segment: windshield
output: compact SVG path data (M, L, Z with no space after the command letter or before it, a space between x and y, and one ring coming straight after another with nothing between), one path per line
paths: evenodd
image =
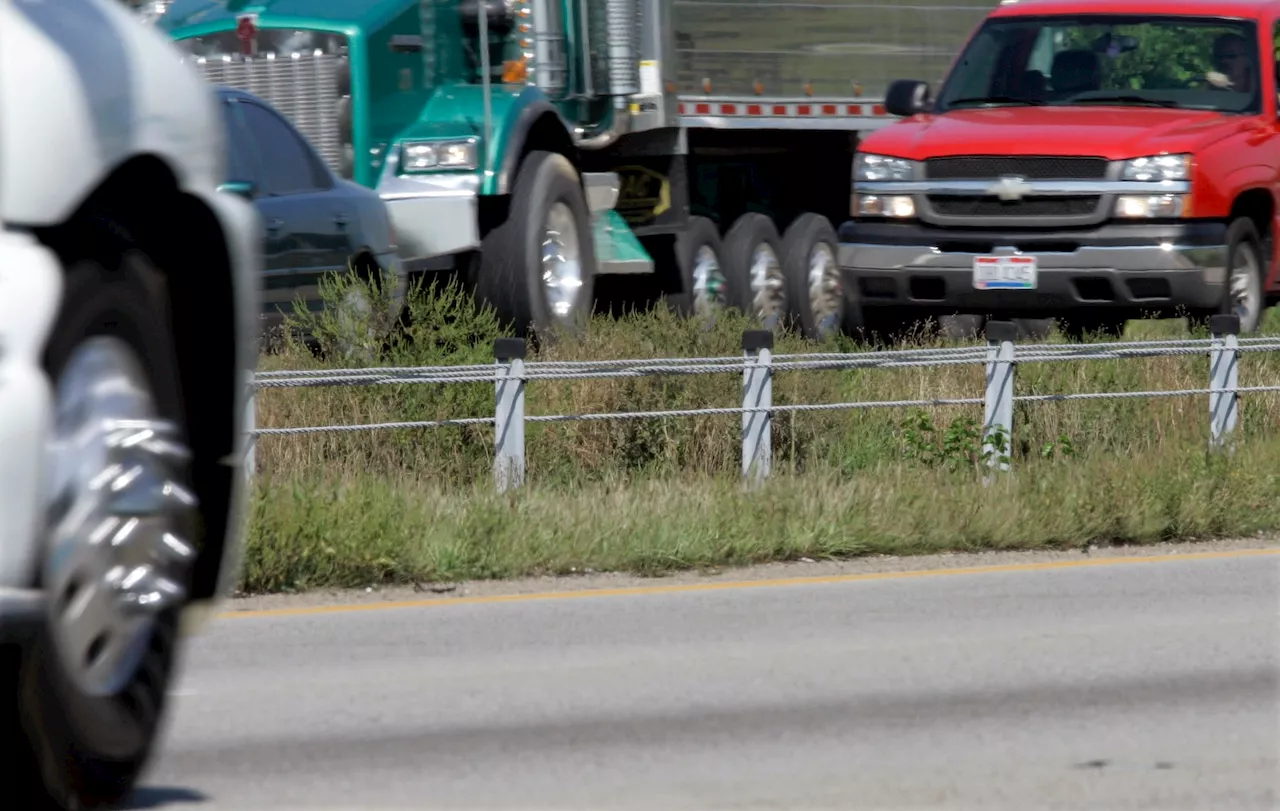
M1210 110L1234 113L1257 113L1261 107L1261 72L1256 26L1252 21L1184 17L1140 18L1112 15L997 18L986 22L965 48L938 95L935 111L991 106L1043 105L1047 106L1086 105L1152 106Z

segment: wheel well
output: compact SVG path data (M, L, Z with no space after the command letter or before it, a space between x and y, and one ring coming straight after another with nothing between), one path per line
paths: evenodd
M575 166L579 165L577 150L568 132L555 113L547 111L538 116L530 127L516 154L516 159L511 163L510 184L514 188L515 179L527 155L534 151L547 151L563 155ZM498 195L482 195L479 199L480 234L482 238L489 231L505 222L509 212L510 194Z
M234 283L223 233L215 215L198 199L182 193L169 167L158 158L142 155L120 166L61 225L37 230L37 236L59 255L65 268L76 257L135 246L147 253L164 275L172 318L172 331L179 362L180 385L192 459L192 483L201 504L203 532L192 585L192 599L208 599L216 590L226 535L235 470L222 462L235 451L234 418L238 404Z
M1275 208L1274 202L1271 192L1266 189L1249 189L1238 196L1233 203L1229 219L1234 220L1240 217L1247 217L1253 221L1260 237L1264 242L1269 240L1272 236L1272 224Z

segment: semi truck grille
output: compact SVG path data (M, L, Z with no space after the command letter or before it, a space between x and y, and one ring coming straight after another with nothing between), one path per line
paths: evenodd
M959 180L994 180L1004 175L1014 175L1030 180L1100 180L1106 178L1108 162L1103 158L1050 156L1044 157L1010 156L957 156L925 160L926 179Z
M196 59L197 67L209 83L226 85L252 93L262 98L287 117L316 150L327 165L341 175L346 175L340 126L341 109L338 70L344 58L335 54L314 52L270 57L216 57Z
M1101 199L1098 195L1030 197L1014 202L1006 202L994 197L930 195L928 201L934 212L939 215L953 217L1085 217L1095 213Z

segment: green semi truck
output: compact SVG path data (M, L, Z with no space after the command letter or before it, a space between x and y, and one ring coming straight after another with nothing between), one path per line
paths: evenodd
M695 315L726 305L748 312L766 329L792 324L814 339L849 327L836 255L835 226L848 217L852 156L859 134L890 123L882 98L891 77L942 78L960 45L993 5L993 0L933 0L927 5L876 0L262 0L174 0L155 22L181 45L209 81L255 92L282 111L342 177L380 191L395 224L402 273L455 272L518 330L580 329L597 304L652 302L661 294L680 312Z

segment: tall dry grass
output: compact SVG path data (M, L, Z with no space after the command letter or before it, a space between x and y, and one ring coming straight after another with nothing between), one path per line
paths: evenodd
M502 576L589 566L655 572L664 568L821 554L1069 544L1101 539L1138 541L1273 528L1280 517L1280 395L1247 396L1238 435L1242 451L1222 460L1207 455L1209 411L1205 396L1017 404L1012 452L1015 477L995 490L981 485L970 464L979 442L980 406L777 414L773 423L775 483L755 494L739 485L741 419L740 415L526 425L528 491L506 500L492 494L493 428L486 426L264 437L259 442L255 507L245 588L269 590L390 580ZM262 370L489 363L501 326L457 289L422 290L411 298L412 325L387 347L352 347L351 326L328 312L298 320L318 340L320 353L288 338L262 359ZM258 406L259 427L290 427L492 416L493 385L468 383L262 390ZM745 319L728 313L712 323L679 319L663 310L594 322L585 340L558 342L530 353L531 361L740 356ZM529 414L577 414L740 405L741 374L530 382L525 395ZM981 365L888 370L776 372L773 398L777 404L980 397L985 389ZM1208 384L1208 359L1189 357L1026 364L1017 369L1018 394L1197 389ZM1280 357L1251 353L1241 363L1241 385L1280 383ZM821 346L781 334L776 353L864 350L843 337ZM1186 335L1178 322L1133 322L1129 338ZM1280 334L1280 319L1272 312L1266 331Z

